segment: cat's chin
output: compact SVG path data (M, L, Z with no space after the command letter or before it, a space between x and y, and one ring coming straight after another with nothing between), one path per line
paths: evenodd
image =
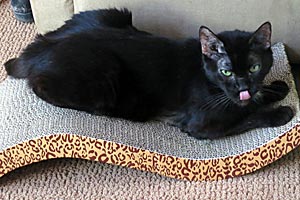
M250 99L248 100L240 100L236 103L241 107L244 107L248 105L250 103Z
M231 100L233 103L239 107L244 107L250 104L250 103L252 99L252 98L245 100L241 100L238 98L231 98Z
M246 100L240 100L240 98L238 97L230 97L232 103L238 106L239 107L244 107L248 105L249 105L249 104L252 100L253 98L252 97Z

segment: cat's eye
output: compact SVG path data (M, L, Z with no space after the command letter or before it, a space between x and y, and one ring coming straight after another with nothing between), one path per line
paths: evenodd
M249 70L252 74L253 73L259 71L261 68L262 67L258 64L251 66Z
M223 75L227 77L231 76L232 74L232 72L231 71L222 69L223 70L220 70Z
M210 50L213 51L217 51L217 46L214 44L210 46Z

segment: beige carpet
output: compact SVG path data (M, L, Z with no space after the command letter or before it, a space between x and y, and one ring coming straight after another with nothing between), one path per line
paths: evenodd
M300 149L298 148L280 160L254 173L241 177L215 182L190 182L166 178L158 175L120 167L83 160L62 159L47 161L31 165L14 171L0 179L0 199L265 199L300 199ZM14 57L20 53L21 49L33 39L36 32L34 25L25 24L18 22L14 19L10 9L8 1L3 1L0 6L0 73L5 73L3 69L3 63L8 59Z

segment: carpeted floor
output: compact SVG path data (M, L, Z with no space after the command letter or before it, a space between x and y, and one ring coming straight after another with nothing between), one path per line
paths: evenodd
M70 159L59 159L46 161L18 169L0 178L0 200L5 199L117 199L216 199L261 199L265 200L272 199L300 199L300 149L298 148L280 160L254 173L241 177L215 182L190 182L172 179L149 173L90 161ZM21 49L29 43L34 38L36 31L33 24L23 24L15 20L9 7L9 1L0 2L0 74L5 73L3 69L3 63L8 59L17 56Z

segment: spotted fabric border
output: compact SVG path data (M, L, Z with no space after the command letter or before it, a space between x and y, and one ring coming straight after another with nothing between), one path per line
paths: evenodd
M219 180L243 175L257 170L275 161L295 148L299 146L300 142L300 125L296 125L286 133L262 146L248 152L239 155L226 157L217 159L203 160L196 160L165 155L112 142L73 134L59 134L47 136L36 139L30 140L12 147L0 152L0 177L17 168L41 161L56 158L78 158L102 162L156 173L169 177L193 181L214 180Z

